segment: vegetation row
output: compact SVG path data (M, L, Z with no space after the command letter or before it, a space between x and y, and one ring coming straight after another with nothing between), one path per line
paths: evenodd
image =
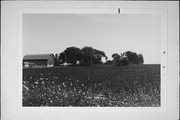
M107 60L108 58L105 53L104 51L98 50L94 48L85 46L81 49L76 47L69 47L67 48L62 52L58 54L55 54L55 60L54 58L55 64L55 66L59 66L64 64L73 65L78 65L87 66L92 64L114 64L120 66L124 66L130 64L142 64L144 63L144 59L142 54L138 54L134 52L130 51L127 51L119 54L117 53L112 54L112 60ZM102 61L103 58L107 61L104 63Z
M117 66L101 65L95 66L94 65L85 67L79 66L60 67L44 68L23 68L23 105L26 106L107 106L130 107L138 107L143 106L147 107L160 106L160 65L153 65L131 66Z

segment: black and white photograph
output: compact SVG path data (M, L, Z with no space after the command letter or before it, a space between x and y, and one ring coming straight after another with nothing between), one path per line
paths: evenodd
M159 14L23 14L23 37L22 41L23 59L23 87L23 96L22 98L23 106L47 106L84 107L161 107L161 70L161 20Z
M179 29L179 1L1 1L1 88L1 119L6 120L73 120L151 120L175 120L179 119Z

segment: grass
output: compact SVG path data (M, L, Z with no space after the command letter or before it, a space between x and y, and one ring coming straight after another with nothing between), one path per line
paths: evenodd
M160 65L151 65L129 66L121 66L99 65L95 65L86 67L80 66L54 67L52 68L23 68L23 106L106 106L129 107L156 107L160 106Z

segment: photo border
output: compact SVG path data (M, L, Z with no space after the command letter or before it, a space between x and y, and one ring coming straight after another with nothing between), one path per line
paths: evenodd
M19 26L20 24L20 33L19 40L20 40L18 44L19 46L19 66L18 64L19 70L18 68L19 76L19 89L18 93L21 93L21 94L18 95L19 102L18 107L19 105L19 110L40 110L44 111L48 110L63 111L65 110L70 111L94 111L95 108L98 111L106 111L106 109L109 113L110 111L129 112L142 112L145 110L148 112L162 112L166 111L165 107L166 97L165 91L166 81L166 73L167 67L163 68L163 66L167 66L167 55L162 53L165 52L166 54L167 44L167 35L166 37L167 29L167 23L166 25L167 17L167 11L163 9L123 9L118 8L114 9L70 9L60 9L62 8L57 9L53 9L39 8L40 9L32 8L24 8L19 10L20 21ZM161 96L160 107L70 107L62 107L60 106L56 107L50 106L52 107L40 107L42 108L34 107L30 107L22 106L23 101L22 101L22 75L22 62L23 56L22 52L23 32L23 25L22 27L23 21L23 15L26 14L33 14L31 15L40 14L114 14L119 15L123 14L128 15L128 14L135 15L157 14L160 16L161 26L161 41L160 39L161 45L161 52L160 50L161 56L161 70L160 68L161 78L160 82L161 84L160 90ZM119 9L120 9L120 13L119 14Z
M170 112L170 108L173 107L177 108L178 101L174 100L173 99L174 103L169 104L170 96L169 96L171 92L174 98L178 96L174 95L178 93L178 89L176 86L178 82L178 74L179 68L175 66L175 70L174 79L175 83L170 85L175 88L170 88L169 81L167 80L173 76L169 73L173 71L171 66L179 65L178 60L175 64L170 64L170 58L168 57L178 58L178 54L175 50L177 49L178 37L172 37L172 33L169 33L169 29L172 29L169 24L170 22L172 27L176 26L169 21L171 16L167 15L173 12L177 12L175 8L177 9L176 2L170 2L171 4L167 2L157 2L160 4L158 5L155 3L149 2L147 5L143 2L135 3L137 2L94 2L87 2L91 4L90 5L86 3L82 2L50 2L39 4L43 2L35 2L37 3L31 2L2 2L3 4L2 14L3 18L2 23L18 23L18 24L14 26L12 30L10 30L10 24L7 29L3 24L2 27L4 32L2 34L2 63L1 61L2 66L1 71L2 69L2 83L1 87L2 93L2 110L3 112L2 117L7 118L13 118L13 116L7 116L3 110L8 110L12 115L13 111L19 114L14 114L15 118L19 118L23 119L24 118L29 119L34 118L38 119L39 112L40 114L40 118L44 118L43 115L49 114L48 119L51 115L51 117L57 118L75 119L79 119L78 115L85 117L90 114L89 118L92 119L103 118L104 114L108 120L107 114L113 119L117 119L121 118L126 119L140 119L165 118L169 115L168 112L172 114L171 117L177 117L178 109L172 110L176 112L176 116ZM22 56L18 54L22 52L22 42L18 42L22 40L22 14L24 14L23 10L28 9L32 10L33 9L37 9L34 11L45 9L52 9L56 10L61 9L69 10L68 9L74 10L91 9L99 9L115 9L120 8L122 13L121 14L127 13L125 14L132 13L128 10L134 10L137 12L145 9L152 12L157 10L160 11L162 20L163 20L161 30L163 30L163 36L161 33L161 40L164 38L166 42L163 41L162 57L163 59L161 67L166 66L164 69L161 68L161 77L165 78L165 81L160 81L165 82L165 86L161 86L161 92L164 91L164 95L161 94L161 98L166 98L160 101L163 102L159 110L157 107L153 108L146 107L142 108L136 107L137 109L133 111L134 107L127 108L121 107L115 110L109 108L110 107L105 107L105 109L108 108L108 110L104 111L100 108L94 107L96 108L90 108L90 110L84 110L89 108L83 107L80 111L79 107L75 108L63 107L62 111L57 108L52 107L40 108L41 107L26 109L18 106L23 103L19 103L19 93L23 94L22 93L22 77L22 70L20 73L18 68L22 67ZM18 91L13 92L7 91L7 93L11 93L9 97L5 96L5 83L7 87L7 82L4 80L8 80L9 76L7 78L7 72L13 76L18 76L18 78L15 78L15 83L19 84L13 89ZM5 53L6 54L5 50L9 50L11 46L12 51L7 52L11 52L15 50L15 56L16 56L14 61L9 63L13 63L16 67L11 70L12 66L9 65L5 66L5 57ZM8 14L8 18L10 14L15 13L16 17L12 16L16 22L12 22L12 20L8 20L5 22L6 18L5 16L6 11L10 11L11 13ZM9 32L15 36L14 48L9 43L11 37L7 37L9 34ZM11 96L16 98L15 102L10 102L10 101ZM176 57L171 55L172 51L173 50L177 56ZM148 9L144 8L151 3L151 5ZM170 37L174 39L171 43L169 40ZM173 16L173 19L177 18L178 15L175 13L176 16ZM34 114L36 116L32 116L26 117L30 114ZM179 29L175 28L177 31L175 35L178 34ZM6 108L4 108L6 104L4 103L9 103ZM175 89L175 93L172 93L172 89ZM14 109L10 110L12 104ZM12 9L16 9L15 12L12 11ZM143 116L137 116L143 113ZM12 95L12 93L16 93L18 94ZM58 114L59 110L62 114ZM49 8L48 3L51 3ZM58 4L61 7L57 7ZM14 30L20 30L16 32ZM23 116L22 113L26 113ZM73 116L69 116L70 113ZM8 10L9 7L11 10ZM54 114L57 114L55 117ZM62 115L66 114L67 116ZM151 117L147 118L146 116ZM103 3L103 5L99 4ZM95 7L93 6L95 3ZM7 100L7 102L4 101ZM75 110L69 110L73 109Z

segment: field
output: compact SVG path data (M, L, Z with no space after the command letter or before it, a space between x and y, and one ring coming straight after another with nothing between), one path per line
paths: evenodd
M126 66L122 66L100 65L93 65L85 67L81 66L73 66L45 68L23 68L23 106L103 106L132 107L160 107L160 65L142 65L132 66L134 65Z

